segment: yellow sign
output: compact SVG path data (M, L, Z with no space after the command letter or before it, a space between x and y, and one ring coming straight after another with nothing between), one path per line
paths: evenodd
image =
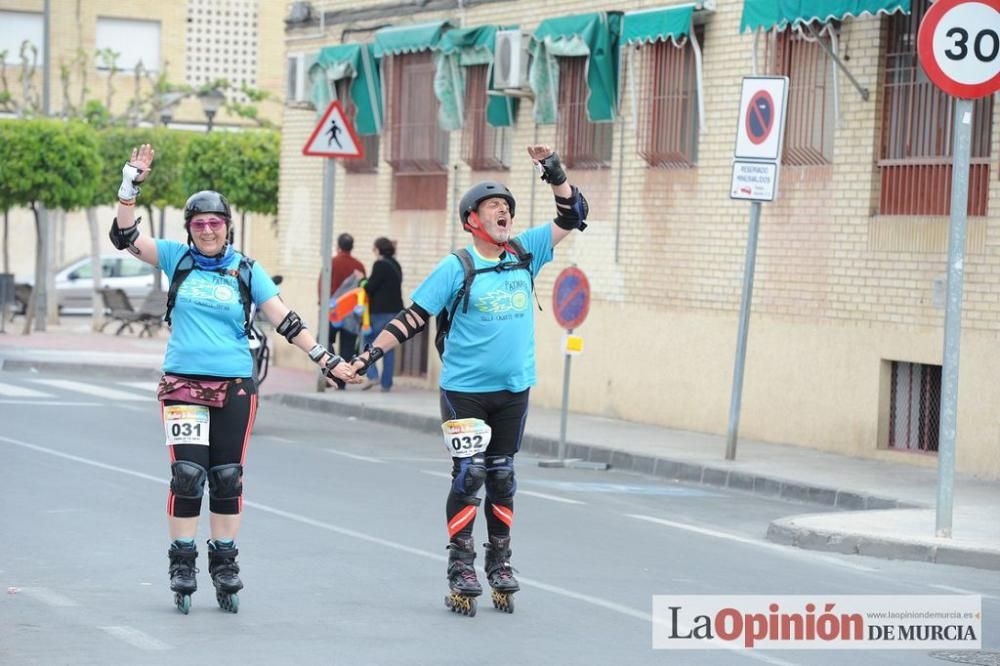
M571 355L577 355L582 353L584 345L582 336L566 335L564 338L564 353Z

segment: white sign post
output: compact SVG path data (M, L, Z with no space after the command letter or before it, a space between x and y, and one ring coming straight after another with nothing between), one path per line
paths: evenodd
M320 281L320 296L318 324L318 341L324 348L330 348L328 311L330 296L331 265L334 219L335 175L336 176L335 158L358 159L364 157L361 144L339 101L333 100L316 126L302 151L305 156L324 156L323 203L320 250L322 265ZM326 387L326 380L321 370L317 382L317 392L323 392Z
M919 60L929 79L945 92L955 97L952 187L948 257L948 270L938 451L938 489L935 533L939 537L952 537L953 489L957 423L957 395L959 376L962 295L963 291L973 100L996 93L1000 88L1000 0L937 0L925 14L918 31L917 48Z
M730 198L751 201L750 220L740 310L740 316L727 436L726 460L735 459L753 284L756 251L762 201L773 201L777 195L785 122L788 88L788 77L747 77L743 79L730 193Z

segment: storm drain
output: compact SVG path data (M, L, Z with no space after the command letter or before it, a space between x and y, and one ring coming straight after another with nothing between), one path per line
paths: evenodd
M971 664L979 666L1000 666L1000 652L987 652L979 651L975 652L965 651L957 652L934 652L930 653L931 657L944 661L962 664Z

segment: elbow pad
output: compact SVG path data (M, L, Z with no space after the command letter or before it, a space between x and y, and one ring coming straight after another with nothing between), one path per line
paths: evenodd
M285 337L288 342L292 343L295 337L307 328L297 313L293 311L289 312L278 325L276 328L277 333Z
M578 229L582 232L587 226L585 221L589 213L589 204L583 195L576 186L571 186L572 192L570 197L555 196L557 207L557 216L554 221L556 225L563 229L569 230Z
M392 334L400 344L415 336L425 329L430 315L421 307L413 302L409 308L405 308L397 314L395 318L386 325L384 330Z
M117 224L117 218L114 219L112 226L109 232L109 237L114 247L118 250L123 250L134 247L135 240L139 237L139 233L138 226L141 221L141 216L135 219L134 225L124 229L120 228Z

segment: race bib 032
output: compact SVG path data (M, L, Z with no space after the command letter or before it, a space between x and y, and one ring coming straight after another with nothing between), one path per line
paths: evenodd
M442 424L445 445L450 456L464 458L481 453L488 447L491 437L491 428L481 419L472 418L448 420Z

